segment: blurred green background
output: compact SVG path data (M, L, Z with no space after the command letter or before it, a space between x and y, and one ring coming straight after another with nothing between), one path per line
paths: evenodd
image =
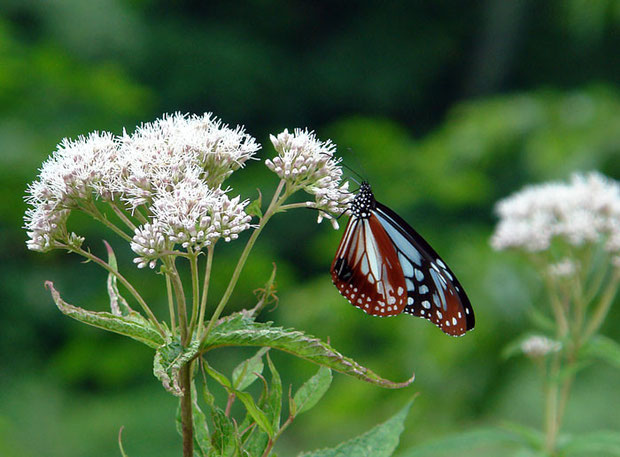
M276 217L260 239L233 298L231 310L254 304L252 290L266 282L274 259L278 266L279 306L262 317L318 336L389 379L405 380L415 369L417 380L408 390L388 391L339 374L317 409L297 419L278 445L280 456L331 445L360 433L395 413L415 392L421 392L408 419L400 450L455 432L509 420L537 427L541 422L541 386L530 362L517 358L504 360L500 349L530 327L527 309L546 307L537 278L515 255L492 253L488 241L494 225L493 203L527 183L566 178L572 171L596 169L620 179L620 0L344 2L267 0L240 2L129 0L0 0L0 284L0 456L119 456L115 437L123 424L125 449L130 456L179 456L181 443L174 426L176 403L152 375L152 352L135 342L88 327L60 315L42 284L52 279L67 301L93 309L106 308L105 275L94 266L61 252L43 255L25 250L23 190L61 138L103 129L118 133L168 112L213 112L229 124L241 124L264 145L262 159L273 153L267 136L284 128L307 127L336 142L347 163L370 179L378 199L395 209L428 239L457 272L476 310L477 328L462 339L449 338L420 318L372 319L348 304L331 284L328 269L341 234L315 222L316 213L302 210ZM578 377L565 422L566 430L620 429L618 379L618 372L601 364L592 366ZM101 254L103 236L115 245L124 273L134 281L162 318L166 315L161 277L134 269L131 252L110 234L76 216L71 224ZM230 185L249 199L274 187L276 177L257 161L235 175ZM222 293L242 243L217 249L213 294ZM284 354L273 354L286 383L298 386L316 368ZM254 351L231 349L218 351L214 364L226 371ZM620 308L615 306L603 332L618 337Z

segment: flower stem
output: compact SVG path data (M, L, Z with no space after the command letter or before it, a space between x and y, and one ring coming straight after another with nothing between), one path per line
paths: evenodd
M170 275L166 273L165 275L166 281L166 285L168 304L170 317L171 329L174 334L176 327L175 316L174 303L172 295L172 286L171 282Z
M200 310L198 320L198 326L197 335L201 335L203 329L204 323L204 317L206 309L209 285L212 266L214 250L215 245L209 245L207 248L207 261L204 279L203 284L201 301L200 306Z
M189 328L190 339L193 333L198 317L198 313L200 297L199 283L198 262L198 253L194 252L189 256L192 286L192 310Z
M289 189L280 197L285 184L285 180L281 180L276 190L268 208L260 219L259 224L250 237L239 259L227 288L209 322L201 339L201 345L205 341L207 337L226 305L232 293L247 259L259 235L266 224L286 198L290 195Z
M182 282L175 264L175 258L169 258L164 261L172 281L173 289L175 294L177 306L177 311L181 337L181 344L185 348L189 340L188 335L188 330L187 315L185 295Z
M620 268L616 267L613 272L611 280L604 291L600 301L583 333L582 341L585 342L600 328L613 302L613 300L618 289L620 281Z

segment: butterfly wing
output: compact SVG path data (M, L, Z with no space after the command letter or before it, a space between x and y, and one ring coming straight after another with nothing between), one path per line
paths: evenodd
M393 211L377 201L373 212L392 242L405 279L408 299L403 312L430 320L444 332L453 336L460 336L474 328L475 322L473 308L458 279L430 245L408 224Z
M348 299L350 303L371 315L388 316L400 314L405 308L407 301L407 293L404 275L398 261L397 253L393 244L382 225L377 218L372 215L366 219L354 216L350 218L331 267L332 280L343 296Z

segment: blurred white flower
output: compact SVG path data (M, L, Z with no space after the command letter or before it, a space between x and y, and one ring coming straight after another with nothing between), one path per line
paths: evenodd
M574 261L569 258L565 258L557 262L548 266L548 271L551 276L558 277L569 277L574 275L577 270L578 265Z
M528 338L521 343L520 347L522 352L529 357L541 357L550 353L559 351L561 348L561 343L550 339L544 336L535 335Z
M596 172L573 175L569 183L549 183L527 187L521 191L499 202L496 208L500 220L491 241L493 247L498 250L510 248L520 248L533 252L547 249L554 238L558 237L575 246L604 240L606 249L613 253L620 252L620 187L619 183Z
M318 220L319 224L324 218L333 219L331 215L339 215L346 211L353 196L348 189L348 182L342 183L342 171L339 158L334 157L336 146L329 140L322 142L316 138L315 134L306 130L296 129L292 135L286 129L276 136L271 135L270 138L278 155L272 159L267 159L265 164L282 179L286 180L293 187L301 188L310 194L315 196L315 201L312 207L320 210Z
M166 252L173 249L176 244L187 250L198 251L222 238L227 242L238 238L239 234L250 227L251 217L243 211L249 201L240 201L240 197L230 198L220 188L212 189L202 179L188 178L169 189L158 192L152 204L153 221L138 228L135 233L131 247L138 256L134 261L141 268L148 264L153 269L157 259Z

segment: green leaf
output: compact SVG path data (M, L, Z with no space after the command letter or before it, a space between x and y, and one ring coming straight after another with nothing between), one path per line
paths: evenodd
M264 412L256 405L252 397L249 393L245 392L235 392L240 401L242 401L248 412L252 417L256 423L269 437L273 437L274 431L268 418Z
M64 314L74 319L92 326L129 337L145 344L155 349L165 343L164 339L154 326L145 318L137 312L131 311L127 316L119 316L109 312L98 312L90 311L68 304L61 298L59 293L54 287L52 282L48 281L44 284L49 289L57 307Z
M603 454L607 454L611 455L620 456L620 433L616 431L598 431L580 435L574 436L560 449L567 455L573 455L596 456Z
M604 361L615 367L620 368L620 344L613 339L600 335L599 335L592 338L590 342L583 348L581 355L583 357L590 356Z
M271 383L268 396L266 402L265 410L267 415L271 421L274 431L280 428L280 421L282 401L282 384L280 376L276 369L276 368L268 354L267 355L267 360L271 375Z
M473 450L491 445L496 445L515 444L517 441L514 435L505 430L498 428L481 428L452 435L419 445L413 447L399 454L402 457L426 457L459 455L465 449L471 452Z
M179 397L183 395L183 391L180 387L179 374L181 367L194 358L198 354L199 340L194 340L185 350L178 341L173 341L157 348L154 359L154 366L153 370L154 374L162 383L165 389L174 395Z
M233 388L243 391L257 379L258 375L262 374L264 367L262 359L263 356L270 348L262 348L252 357L244 361L233 370L232 379Z
M205 457L211 454L211 446L210 435L206 418L206 416L199 406L197 399L197 391L194 383L192 381L192 418L194 433L194 441L196 446L202 453Z
M236 451L235 427L231 420L225 414L220 408L216 407L211 409L211 414L214 430L211 440L212 445L218 453L218 455L239 455Z
M230 380L213 368L204 360L204 367L208 374L212 377L226 389L228 393L236 395L246 408L246 409L260 428L266 432L272 438L274 431L267 417L263 411L258 408L250 394L244 392L238 391L234 389Z
M110 299L110 305L112 314L125 317L130 315L134 312L119 292L117 284L117 277L113 274L109 272L107 280L107 288ZM108 254L108 263L114 271L118 271L116 258L111 246L104 239L104 243Z
M308 453L300 454L300 457L346 457L350 456L363 457L387 457L391 456L398 445L400 436L404 428L404 421L414 400L411 400L394 416L382 424L357 437L343 443L334 448L320 450Z
M541 431L527 426L510 422L504 423L502 428L509 432L524 445L534 450L539 450L544 449L545 437Z
M259 197L251 202L245 209L245 211L248 215L252 216L256 216L260 218L263 216L262 209L261 210L262 202L262 195L259 189Z
M315 406L318 401L322 398L329 388L331 384L332 378L331 369L324 367L320 367L317 373L304 383L295 394L291 406L291 414L295 416L308 410Z
M389 388L404 388L413 382L414 376L405 382L395 382L382 378L367 368L362 366L353 360L341 354L326 343L314 337L295 330L275 327L270 323L257 323L249 315L247 311L241 311L220 320L211 331L201 347L201 352L223 346L255 346L270 347L287 352L304 359L379 386Z

